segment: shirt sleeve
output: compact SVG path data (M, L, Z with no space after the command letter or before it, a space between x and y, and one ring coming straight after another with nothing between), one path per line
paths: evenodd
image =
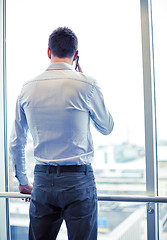
M27 141L27 136L28 126L27 121L24 110L23 109L20 105L19 97L18 97L16 105L15 121L14 121L10 138L9 147L9 157L13 164L15 172L15 175L21 185L27 185L29 181L28 180L26 171L25 154L25 148Z
M112 132L114 124L113 119L110 113L106 107L104 102L104 98L100 88L97 84L96 81L93 89L89 104L90 110L90 115L93 124L98 131L104 135L108 135Z

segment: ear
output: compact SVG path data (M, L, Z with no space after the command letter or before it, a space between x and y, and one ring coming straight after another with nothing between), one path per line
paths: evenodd
M78 50L77 50L74 55L73 60L74 62L77 58L78 54Z
M48 46L47 52L48 58L51 59L51 51L49 47Z

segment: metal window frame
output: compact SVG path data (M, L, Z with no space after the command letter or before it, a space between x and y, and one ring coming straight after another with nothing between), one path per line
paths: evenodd
M141 202L148 203L167 203L167 197L158 197L160 196L155 197L147 196L133 195L127 196L129 195L119 195L101 196L102 195L98 196L98 201L111 201L116 202L114 201L123 202L138 202L143 203ZM18 192L0 192L0 198L11 198L24 199L28 198L29 200L31 197L31 195L29 194L22 194Z
M148 198L146 198L153 201L147 201L144 199L147 202L152 202L153 211L149 212L150 208L149 203L147 210L147 240L159 240L158 227L159 218L158 215L158 210L157 205L154 200L161 200L157 199L158 193L158 178L157 155L156 130L155 86L154 75L154 57L153 44L152 23L151 4L151 0L140 0L141 16L142 49L143 63L143 73L144 95L145 126L145 140L146 162L146 186ZM8 192L8 175L7 140L7 113L6 109L7 105L6 90L7 92L6 85L6 0L0 0L0 44L1 48L0 55L0 116L1 123L0 128L0 139L2 140L0 146L0 192ZM0 223L0 240L10 239L9 226L9 206L8 202L9 194L7 198L1 194L0 201ZM111 200L107 197L99 197L99 200L106 201L114 200L113 196L111 196ZM124 199L120 196L116 196L118 201L122 201ZM141 200L140 197L137 196L138 200ZM127 197L129 202L131 200ZM22 197L24 196L18 195Z
M6 83L6 0L0 0L0 47L1 45L0 52L0 123L1 121L0 128L0 143L1 141L0 148L0 190L8 192L8 167L7 146L7 99L6 90L7 92ZM0 232L0 240L6 239L8 240L10 239L9 218L9 203L8 199L0 199Z
M146 155L145 153L146 159L146 187L147 195L152 196L158 196L158 172L157 147L156 110L155 86L154 63L154 58L153 35L152 12L151 0L140 0L141 14L141 22L142 44L143 70L144 99L145 124L145 147ZM158 205L153 203L152 205L153 211L149 211L150 205L147 206L147 240L159 240L159 216Z

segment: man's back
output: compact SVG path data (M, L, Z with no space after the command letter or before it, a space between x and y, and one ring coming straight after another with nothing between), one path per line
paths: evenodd
M92 139L91 136L89 126L91 106L90 102L95 86L95 80L86 77L82 74L75 71L73 69L70 65L63 63L52 63L45 72L33 80L26 83L23 87L20 97L20 104L25 112L27 119L29 128L33 138L34 144L34 154L37 161L50 161L58 163L61 165L61 163L70 165L73 164L79 164L88 163L92 157L93 151Z

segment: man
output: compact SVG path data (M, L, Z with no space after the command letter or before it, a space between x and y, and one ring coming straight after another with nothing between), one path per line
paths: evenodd
M10 156L14 164L16 176L19 182L19 190L23 193L32 193L30 205L30 217L29 240L55 240L60 228L63 218L65 220L68 232L68 238L71 240L97 240L97 195L93 172L91 165L93 158L93 145L90 130L90 119L98 131L105 135L109 134L113 128L113 120L109 112L105 106L102 93L95 80L83 74L79 65L78 72L72 66L78 55L78 41L76 35L68 28L58 28L49 36L48 58L52 61L47 70L39 76L23 85L21 92L17 100L16 111L16 115L10 141ZM26 172L24 148L25 149L27 133L29 129L33 139L34 151L34 157L36 161L33 186L29 183Z

